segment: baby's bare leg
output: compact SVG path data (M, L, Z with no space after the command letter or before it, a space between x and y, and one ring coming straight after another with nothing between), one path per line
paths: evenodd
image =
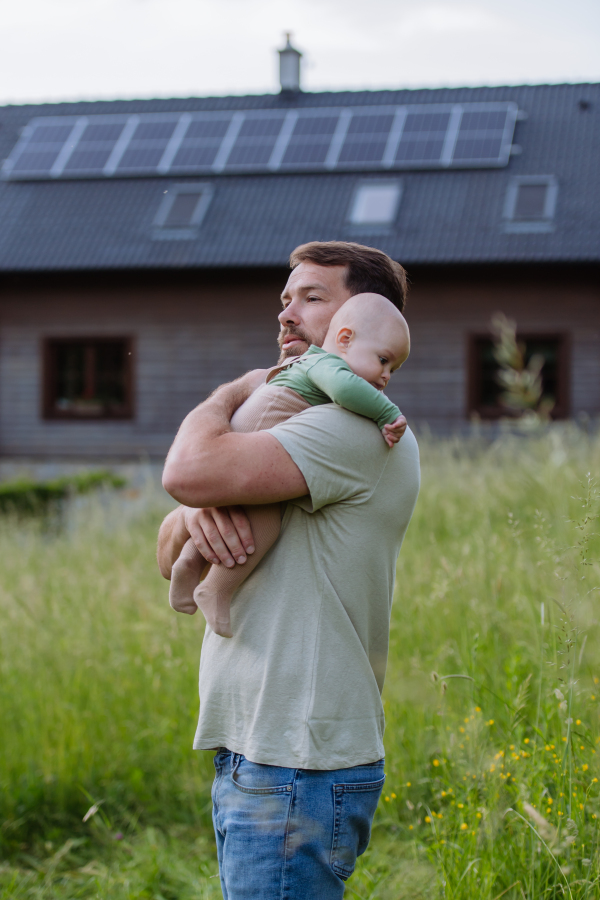
M208 564L195 545L193 540L189 539L184 546L179 557L174 564L172 570L169 597L171 607L177 611L192 615L198 610L193 597L194 591L198 584L202 573Z
M212 566L206 578L194 589L194 599L213 631L224 637L232 637L230 622L230 605L233 594L256 567L279 536L281 521L280 504L270 504L268 505L244 507L249 519L255 544L255 552L247 560L245 564L229 568L222 565Z

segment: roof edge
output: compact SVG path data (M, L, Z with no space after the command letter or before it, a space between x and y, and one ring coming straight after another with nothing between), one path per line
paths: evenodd
M600 82L591 82L559 82L486 84L472 85L409 86L388 88L369 88L340 90L304 91L299 92L302 97L349 97L361 94L378 95L394 95L399 93L438 92L455 92L465 91L552 88L582 88L589 87L600 88ZM238 100L242 101L280 98L280 92L273 91L260 94L222 94L175 96L124 97L104 98L75 98L63 100L48 100L24 103L11 103L0 105L0 111L23 110L31 108L84 105L115 104L139 104L160 102L171 103L179 101L183 103L198 101L225 101Z

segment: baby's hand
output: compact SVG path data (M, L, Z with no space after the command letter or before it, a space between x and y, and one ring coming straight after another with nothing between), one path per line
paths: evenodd
M384 425L382 432L384 439L390 448L400 440L404 433L407 427L407 419L401 414L394 422Z

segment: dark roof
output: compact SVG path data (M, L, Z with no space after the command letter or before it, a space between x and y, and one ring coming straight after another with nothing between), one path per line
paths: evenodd
M396 174L404 186L396 224L386 229L364 228L348 224L348 211L355 184L369 178L381 179L381 174L355 173L218 175L207 178L131 178L61 181L0 181L0 271L282 266L295 246L308 240L349 239L377 246L405 264L517 262L600 262L600 84L561 85L366 92L304 93L288 98L281 95L134 101L87 102L0 107L0 161L10 154L24 125L34 116L275 108L504 101L515 101L527 117L517 122L514 140L523 152L512 156L506 168L441 171L407 171ZM508 184L514 176L554 175L559 187L554 229L546 233L504 233L502 216ZM194 240L153 240L153 222L164 193L172 183L210 180L214 191L208 211Z

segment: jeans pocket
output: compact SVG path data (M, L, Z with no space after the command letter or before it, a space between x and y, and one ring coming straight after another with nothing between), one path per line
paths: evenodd
M334 828L330 864L335 873L344 880L348 878L354 870L357 858L366 850L370 839L371 825L385 780L385 776L376 781L359 783L333 784L334 802Z
M231 778L234 787L242 793L258 795L279 794L288 794L292 793L295 770L276 766L265 765L251 762L241 755L236 755L232 763Z

